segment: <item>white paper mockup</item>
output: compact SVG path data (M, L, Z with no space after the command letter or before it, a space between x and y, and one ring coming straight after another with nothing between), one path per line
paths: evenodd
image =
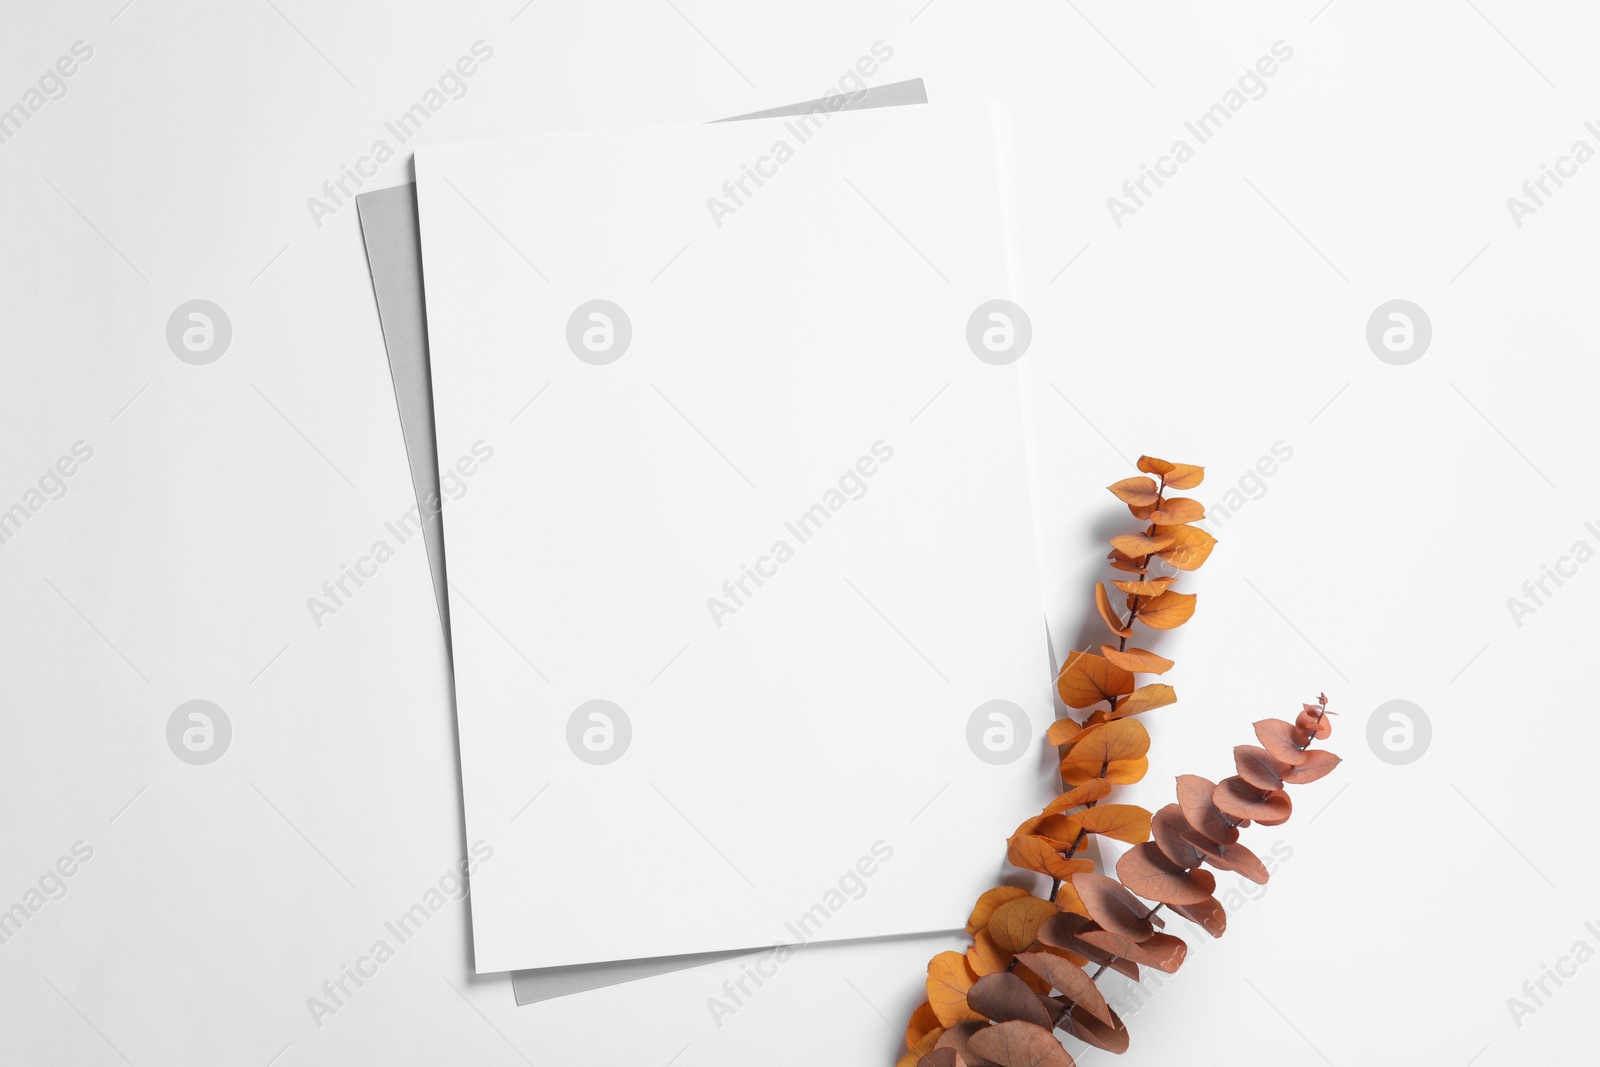
M422 148L416 158L438 446L447 498L452 466L476 467L444 513L467 836L496 848L472 882L475 964L481 972L952 929L1004 867L1004 837L1046 790L1044 728L1053 717L1018 374L1030 337L1011 266L994 119L984 106L799 117Z

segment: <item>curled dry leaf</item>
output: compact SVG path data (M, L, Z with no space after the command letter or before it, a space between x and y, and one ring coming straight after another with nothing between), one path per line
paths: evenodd
M1144 842L1125 852L1116 865L1117 874L1123 885L1140 897L1164 904L1196 904L1211 896L1216 886L1215 877L1202 869L1188 871L1173 864L1154 842Z
M1181 965L1186 956L1187 944L1181 939L1165 933L1156 933L1141 943L1108 931L1096 929L1086 929L1079 935L1082 942L1112 957L1127 960L1136 964L1150 966L1167 973L1174 973Z
M1095 602L1103 621L1111 631L1121 637L1131 637L1133 632L1131 626L1125 626L1112 604L1103 584L1096 581L1095 588Z
M1255 734L1267 752L1284 764L1296 766L1304 762L1311 735L1306 731L1286 721L1270 718L1254 723Z
M1239 833L1234 823L1217 808L1213 799L1217 784L1197 775L1182 775L1177 778L1177 793L1179 806L1190 827L1211 840L1223 843L1232 843L1238 841Z
M976 935L979 930L985 929L994 912L1001 904L1030 895L1027 890L1015 886L1003 885L988 890L982 894L976 903L965 928L968 935Z
M1017 976L1003 971L980 977L967 994L969 1007L989 1019L999 1022L1018 1020L1032 1022L1048 1030L1052 1027L1052 1019L1033 990ZM1027 963L1027 956L1035 956L1043 954L1028 954L1023 959Z
M982 976L1006 970L1011 964L1013 956L998 947L987 930L979 930L972 943L966 950L966 957L975 974Z
M1101 778L1095 778L1071 789L1052 800L1045 808L1042 814L1051 814L1063 812L1069 808L1098 802L1110 794L1112 790L1111 783Z
M923 1036L935 1029L941 1028L929 1002L924 1001L912 1014L905 1033L905 1042L908 1048L913 1048Z
M1111 714L1115 719L1138 714L1175 703L1177 698L1172 686L1161 683L1150 683L1140 687L1116 704Z
M1135 759L1145 756L1149 749L1150 739L1147 729L1138 721L1129 719L1104 722L1084 732L1062 759L1068 761L1094 765Z
M1204 476L1204 467L1188 464L1172 464L1165 477L1165 485L1170 488L1185 490L1197 487L1202 483Z
M1269 873L1257 855L1241 843L1223 844L1212 841L1190 830L1187 841L1201 856L1206 863L1219 870L1235 872L1258 884L1265 884L1269 879Z
M1126 594L1140 596L1156 596L1163 592L1178 579L1171 577L1160 577L1147 580L1113 580L1111 584Z
M1064 913L1069 913L1087 918L1088 912L1072 883L1070 878L1061 881L1056 893L1055 902L1058 908Z
M1202 858L1198 848L1184 836L1194 832L1178 805L1174 803L1160 809L1152 816L1152 835L1156 844L1169 861L1177 867L1186 870L1199 866Z
M1202 520L1205 516L1205 510L1198 500L1184 497L1175 497L1164 501L1159 509L1151 513L1149 520L1161 527L1184 525Z
M1264 825L1277 825L1287 821L1291 814L1292 806L1288 793L1278 790L1264 792L1238 776L1231 776L1218 784L1213 796L1213 802L1224 814L1234 818L1258 822Z
M1283 781L1292 784L1304 784L1318 780L1334 770L1342 761L1340 757L1327 750L1313 750L1307 752L1305 760L1298 766L1287 769L1283 776Z
M1167 474L1175 469L1177 465L1163 459L1145 455L1141 455L1136 464L1138 470L1164 478Z
M1078 966L1063 958L1047 952L1029 952L1019 956L1020 961L1045 979L1068 1000L1081 1006L1108 1024L1112 1021L1111 1011L1103 995L1088 973Z
M1227 923L1226 912L1221 903L1214 898L1192 905L1178 905L1170 906L1170 910L1184 918L1201 926L1214 938L1220 938L1225 932Z
M1155 504L1159 498L1157 482L1148 477L1130 477L1107 487L1111 493L1123 502L1133 507L1144 507Z
M1144 574L1148 568L1144 561L1143 557L1131 557L1117 550L1113 549L1107 556L1113 568L1120 571L1139 574Z
M1239 775L1252 785L1264 790L1275 790L1281 788L1284 780L1281 774L1288 768L1264 749L1256 746L1236 746L1234 752L1236 767Z
M1312 735L1319 740L1325 740L1331 735L1332 725L1327 712L1307 705L1305 709L1297 715L1296 726Z
M953 951L944 951L929 960L926 986L928 1002L941 1025L948 1028L960 1022L982 1018L967 1005L966 994L978 978L964 954Z
M1129 1033L1113 1011L1113 1025L1107 1025L1079 1006L1074 1006L1057 1025L1086 1043L1116 1054L1124 1053L1129 1046Z
M1110 543L1115 550L1132 561L1141 557L1161 552L1175 545L1175 540L1172 535L1164 533L1150 538L1141 534L1128 534L1118 535L1110 539Z
M1075 1061L1065 1050L1050 1029L1022 1021L1008 1021L987 1027L973 1034L968 1043L971 1053L1007 1067L1074 1067Z
M1151 829L1151 813L1139 806L1128 804L1108 804L1085 810L1074 817L1084 829L1091 833L1130 843L1138 843L1148 841Z
M1114 665L1103 657L1083 652L1075 652L1067 659L1057 680L1057 690L1065 704L1076 709L1088 708L1102 701L1110 701L1134 691L1135 683L1132 673Z
M1095 872L1086 872L1073 875L1072 883L1092 918L1104 929L1139 942L1153 935L1154 929L1147 908L1123 886L1115 880Z
M996 944L1001 950L1015 954L1031 947L1035 941L1038 928L1047 919L1057 913L1058 909L1052 902L1029 896L1001 904L995 911L986 928ZM1074 873L1071 877L1082 877L1082 873Z
M1158 557L1175 568L1185 571L1197 570L1205 563L1216 543L1216 538L1199 527L1181 525L1168 527L1157 527L1158 535L1172 538L1172 544L1156 553Z
M1197 595L1180 593L1169 590L1159 596L1140 603L1135 616L1137 620L1154 629L1173 629L1186 623L1194 614Z
M1039 931L1040 943L1054 950L1082 957L1091 962L1108 966L1134 981L1139 979L1138 967L1136 963L1080 939L1080 935L1089 931L1105 932L1084 914L1063 912L1042 924Z
M1173 661L1142 649L1119 650L1109 645L1101 645L1101 653L1115 665L1131 672L1160 674L1164 673L1175 665Z

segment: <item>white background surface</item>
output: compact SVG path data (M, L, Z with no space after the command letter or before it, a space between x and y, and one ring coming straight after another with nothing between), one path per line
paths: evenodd
M896 48L881 78L925 77L934 99L989 94L1012 109L1043 432L1046 601L1060 652L1075 639L1115 503L1102 492L1140 450L1209 466L1212 503L1280 439L1295 453L1218 532L1223 544L1193 585L1201 609L1174 648L1180 705L1153 715L1153 771L1138 796L1157 806L1173 773L1224 774L1251 721L1326 689L1339 710L1340 774L1296 793L1297 818L1251 839L1294 848L1277 879L1132 1017L1133 1062L1163 1063L1213 1047L1288 1064L1589 1062L1597 966L1588 964L1517 1027L1505 1001L1594 933L1596 862L1578 835L1595 729L1584 673L1594 650L1586 566L1518 628L1505 602L1590 532L1592 475L1594 163L1515 227L1505 200L1565 153L1600 107L1588 46L1597 26L1580 5L1304 3L1133 10L1107 4L832 4L782 11L737 4L346 6L114 2L6 8L0 103L9 105L79 39L95 54L0 152L1 502L7 507L80 439L95 455L0 553L7 703L0 757L0 900L9 906L80 839L95 855L0 953L7 1061L74 1063L795 1063L816 1052L861 1065L889 1062L936 940L803 953L719 1028L706 1010L734 963L517 1009L505 977L470 978L464 907L450 904L318 1029L305 1004L462 855L444 663L421 544L411 543L319 630L304 603L410 505L411 490L353 205L315 226L304 203L481 38L496 56L426 127L424 140L715 117L819 95L879 38ZM1135 215L1115 226L1105 204L1281 38L1295 57ZM173 708L199 696L225 707L236 731L225 759L202 769L175 760L163 734ZM1368 315L1392 298L1415 300L1433 319L1433 347L1410 367L1380 363L1363 340ZM1395 697L1416 701L1433 720L1432 749L1408 767L1380 762L1363 739L1371 710ZM201 296L227 309L233 346L209 368L179 363L163 337L173 308ZM400 156L369 187L409 177Z

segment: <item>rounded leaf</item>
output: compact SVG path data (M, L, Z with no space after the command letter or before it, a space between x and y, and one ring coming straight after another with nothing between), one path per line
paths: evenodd
M1020 961L1045 979L1068 1000L1082 1006L1092 1014L1109 1024L1112 1020L1110 1009L1103 994L1086 971L1066 959L1047 952L1032 952L1019 955Z
M1002 971L980 977L967 994L968 1006L985 1017L998 1022L1017 1020L1027 1021L1048 1029L1052 1026L1051 1018L1032 989L1014 974Z
M964 1021L983 1019L967 1005L966 995L978 977L963 953L945 950L929 960L926 986L928 1002L941 1025L947 1028Z
M1132 673L1116 666L1103 657L1084 652L1074 652L1063 666L1057 681L1057 690L1066 706L1078 709L1088 708L1102 701L1109 701L1132 692L1136 684Z
M1116 704L1111 714L1113 718L1122 718L1176 703L1177 698L1172 686L1161 683L1150 683L1140 687Z
M1170 910L1182 917L1201 926L1214 938L1220 938L1225 932L1227 923L1226 910L1214 897L1194 905L1178 905L1170 906Z
M1102 928L1140 942L1153 934L1154 928L1149 917L1149 909L1117 881L1095 872L1074 874L1071 881L1090 915Z
M1284 780L1281 774L1288 768L1264 749L1256 746L1236 746L1234 752L1236 767L1239 775L1252 785L1264 790L1275 790L1281 788Z
M994 912L1001 904L1030 895L1027 890L1015 886L1003 885L985 891L977 901L966 925L966 933L973 935L985 928Z
M1175 666L1175 662L1145 650L1136 648L1121 650L1109 645L1102 645L1100 651L1110 661L1115 665L1131 672L1161 674Z
M1155 524L1162 527L1175 526L1193 523L1205 518L1205 510L1199 501L1184 497L1174 497L1164 501L1160 508L1150 514L1149 519Z
M1157 845L1170 862L1179 868L1187 870L1199 866L1202 857L1196 846L1185 838L1185 834L1194 832L1176 803L1166 805L1152 816L1152 836Z
M1259 858L1248 848L1241 843L1220 844L1192 832L1187 841L1202 857L1206 863L1219 870L1235 872L1258 884L1265 884L1269 878L1269 873Z
M1038 928L1047 919L1057 913L1058 909L1053 902L1030 896L1006 902L996 909L986 928L996 944L1001 950L1015 954L1031 947L1035 941ZM1082 877L1080 873L1069 877Z
M1214 841L1229 843L1237 841L1239 836L1237 828L1216 806L1213 799L1216 788L1215 783L1197 775L1182 775L1177 778L1178 803L1185 818L1193 829Z
M1342 761L1338 756L1328 750L1312 750L1307 752L1305 760L1298 766L1286 769L1282 781L1291 784L1304 784L1318 780L1334 770Z
M1125 626L1111 602L1108 594L1103 583L1095 582L1095 600L1096 606L1103 620L1111 631L1120 637L1127 637L1132 636L1133 631L1131 627Z
M1111 783L1102 778L1094 778L1070 789L1053 800L1045 807L1043 814L1051 814L1063 812L1069 808L1098 802L1110 794L1112 790Z
M1293 807L1287 793L1279 790L1264 792L1238 776L1232 776L1219 783L1213 795L1213 801L1219 810L1231 817L1260 823L1264 825L1277 825L1287 821Z
M1216 886L1215 878L1203 869L1187 871L1171 863L1154 842L1146 842L1128 850L1116 863L1117 876L1129 890L1143 898L1165 904L1196 904L1210 897Z
M1155 629L1173 629L1184 624L1193 616L1197 599L1197 594L1184 594L1169 590L1159 596L1143 602L1139 606L1135 616L1138 621Z
M1159 498L1157 483L1150 477L1130 477L1108 486L1109 491L1124 503L1134 507L1144 507L1155 504Z
M1075 1067L1075 1061L1066 1051L1050 1029L1022 1021L1010 1021L992 1025L974 1033L967 1043L971 1052L980 1057L1008 1067Z
M1148 841L1151 829L1151 814L1140 806L1128 804L1109 804L1087 809L1079 813L1074 818L1087 832L1130 843L1138 843Z
M1255 733L1267 752L1284 764L1296 766L1304 762L1311 735L1306 731L1281 719L1266 719L1254 723Z
M1158 534L1171 538L1173 543L1157 553L1158 557L1178 570L1191 571L1199 569L1207 560L1216 543L1216 538L1200 527L1181 525L1157 528Z

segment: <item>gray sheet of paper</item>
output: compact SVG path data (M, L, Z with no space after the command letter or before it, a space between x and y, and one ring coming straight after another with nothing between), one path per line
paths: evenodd
M450 638L439 475L436 451L421 253L415 184L358 194L356 202L407 452L441 624L448 650ZM512 972L517 1004L526 1004L746 955L745 949ZM926 89L921 78L866 89L860 95L811 100L720 120L724 122L802 114L813 109L853 110L927 103Z

